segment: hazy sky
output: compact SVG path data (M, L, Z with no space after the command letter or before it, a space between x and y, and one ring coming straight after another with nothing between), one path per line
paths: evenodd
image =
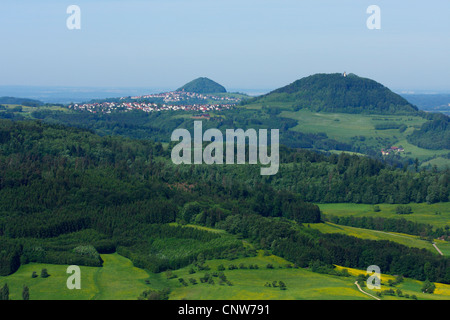
M450 0L419 1L415 0L238 0L132 0L122 1L100 0L39 0L1 0L0 5L0 85L88 86L103 87L113 86L130 87L167 87L175 89L198 76L206 76L220 83L229 89L274 89L315 73L351 72L380 82L394 90L431 90L450 91ZM69 30L66 25L68 5L78 5L81 10L81 30ZM374 4L381 8L381 30L369 30L365 24L370 15L366 12L367 7Z

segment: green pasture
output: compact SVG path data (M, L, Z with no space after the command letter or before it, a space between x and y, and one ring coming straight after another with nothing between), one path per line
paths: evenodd
M233 260L212 260L205 262L211 269L207 271L199 271L193 274L189 274L190 267L183 268L173 272L179 277L168 281L173 289L170 299L200 300L204 299L217 300L227 300L231 299L242 300L305 300L317 299L322 300L345 299L357 300L371 299L357 290L352 277L340 277L314 273L305 269L287 268L289 262L279 257L271 255L267 256L260 252L257 256ZM203 277L206 272L211 273L216 272L221 264L225 267L224 274L233 285L219 284L219 278L214 278L215 284L200 283L199 278ZM282 290L278 287L265 287L266 283L273 283L273 281L283 281L286 285L287 290ZM243 263L246 269L227 270L230 264L238 266ZM186 287L180 284L178 278L183 278L190 284ZM192 285L188 282L190 278L195 278L198 284ZM249 269L249 265L258 265L258 269ZM269 270L266 264L272 264L274 268Z
M376 293L391 289L395 291L400 288L403 296L399 297L396 293L394 296L386 295L382 296L381 300L406 300L405 296L407 293L410 297L414 295L420 300L450 300L450 285L447 284L435 283L436 289L434 294L423 293L421 290L423 282L417 280L405 278L403 282L390 286L388 283L389 280L395 280L394 276L383 274L381 269L381 289L368 289L366 286L362 287L363 291L376 296ZM357 277L360 274L367 274L367 270L361 270L352 268L348 268L340 266L335 266L339 270L346 269L353 277ZM406 299L410 301L410 298Z
M289 267L289 262L277 256L265 254L260 250L257 256L231 260L218 259L205 261L210 270L197 271L190 274L191 266L172 271L176 278L168 279L166 272L156 274L134 267L131 261L117 254L103 254L104 266L100 268L94 267L81 267L81 290L67 290L66 282L69 275L66 271L68 266L60 265L38 264L34 263L21 266L17 272L7 277L0 277L0 286L8 283L11 300L21 300L23 284L30 288L30 300L135 300L143 291L148 289L159 290L171 287L170 299L225 300L229 299L246 300L266 300L270 299L281 300L362 300L373 299L359 291L354 283L358 272L364 272L349 268L351 277L341 277L315 273L305 269ZM404 293L414 294L420 299L450 299L450 285L437 284L439 294L429 295L420 293L422 282L408 279L398 286ZM217 271L219 265L223 265L226 269L224 273L232 285L220 284L217 277L213 277L215 284L201 283L200 279L207 272L211 274ZM269 287L264 284L282 281L286 284L286 290L282 290L278 287ZM44 279L39 276L43 268L47 269L50 277ZM227 270L230 264L237 265L239 269ZM179 282L180 277L187 282L189 286L184 286ZM34 270L39 275L32 280L31 275ZM383 299L405 299L400 297L383 297ZM190 277L196 279L197 285L189 282ZM258 265L258 269L250 269L249 265ZM272 264L274 269L268 269L266 264ZM241 264L245 267L239 268ZM366 287L365 291L370 292Z
M439 254L430 242L420 239L420 237L411 235L373 230L364 229L360 228L338 225L332 223L326 222L327 223L309 224L310 227L318 230L323 233L340 233L359 238L363 239L372 240L385 240L394 242L410 247L415 247L421 249L426 249L434 253Z
M450 203L436 203L432 204L422 203L414 203L408 204L412 209L413 214L401 215L396 214L396 210L397 204L377 204L381 210L379 213L374 211L374 205L366 204L340 203L336 203L318 204L321 211L326 215L363 217L364 216L392 218L402 218L419 223L429 224L435 227L439 227L443 228L447 225L450 225Z
M284 111L278 116L295 119L299 124L291 130L307 133L326 133L329 138L348 143L352 143L352 138L361 136L365 137L364 144L374 148L378 148L394 146L402 146L406 151L400 155L412 158L417 158L421 161L426 161L433 157L437 157L448 154L448 150L431 150L420 148L409 143L406 138L410 134L416 129L420 127L426 120L420 117L416 116L386 115L377 115L313 112L306 109L296 111ZM389 123L394 123L408 126L405 131L401 133L398 129L380 130L376 130L374 126ZM438 163L439 167L443 167L450 164L449 159L441 158ZM384 145L387 140L391 145Z
M131 261L117 254L106 254L101 256L104 261L104 266L100 268L96 267L87 267L81 266L81 290L69 290L66 283L70 274L66 273L68 265L62 265L42 264L32 263L21 266L18 271L11 275L6 277L0 277L0 287L7 283L10 291L10 298L13 300L21 300L23 287L25 285L30 288L30 300L135 300L141 292L148 288L144 281L149 277L148 273L143 270L134 267ZM41 278L40 273L43 268L47 269L50 276L47 278ZM37 274L38 278L31 278L34 270Z

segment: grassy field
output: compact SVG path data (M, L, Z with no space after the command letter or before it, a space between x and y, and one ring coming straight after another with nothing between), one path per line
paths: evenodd
M296 112L292 111L283 111L280 116L291 118L296 120L300 123L293 129L298 131L315 133L322 132L326 132L330 138L337 139L341 138L348 139L355 136L360 135L368 137L385 137L389 138L395 135L399 137L403 136L398 129L384 130L375 130L375 125L386 123L399 123L407 125L410 128L419 128L425 121L423 118L412 116L378 115L351 114L337 113L321 113L313 112L303 109ZM407 129L404 134L408 133Z
M66 273L68 265L62 265L40 264L33 263L21 266L17 272L7 277L0 277L0 287L7 283L10 290L10 298L14 300L22 300L22 289L24 285L30 287L30 299L37 300L136 300L140 293L148 288L144 281L150 276L144 270L133 267L131 261L117 254L101 255L104 262L103 268L81 266L81 290L68 290L66 282L70 275ZM40 277L34 278L31 277L33 270L39 275L43 268L47 269L50 277L44 279Z
M450 300L450 285L436 283L436 289L434 294L430 294L422 293L421 290L423 283L420 281L404 278L403 282L394 286L389 286L388 283L389 280L395 280L395 277L388 275L382 274L380 275L381 281L381 288L371 290L366 287L363 288L364 291L373 295L378 291L382 291L392 289L395 291L398 289L402 290L403 295L407 294L410 296L414 295L420 300ZM366 274L366 271L357 269L341 267L342 266L336 266L337 269L340 270L346 269L352 276L357 276L360 274ZM403 297L383 295L382 300L395 300L406 299Z
M267 299L288 300L356 300L373 299L359 292L354 282L358 274L367 272L360 270L346 268L352 276L348 277L341 277L315 273L304 269L287 268L288 261L276 256L264 256L260 251L258 256L231 261L223 260L213 260L206 263L212 270L189 274L189 268L185 268L175 271L176 275L188 281L189 277L199 279L206 272L213 273L221 263L226 268L231 263L235 265L242 263L247 266L251 264L257 264L260 269L240 269L223 271L227 278L232 282L233 286L200 283L183 287L176 278L169 280L173 289L170 299L214 299L263 300ZM439 294L430 295L421 293L422 282L406 278L403 283L395 287L410 295L415 295L420 299L431 299L446 300L450 299L450 285L437 284ZM277 287L267 287L263 285L267 282L281 281L286 284L287 290L281 290ZM389 279L394 279L394 276L382 275L382 291L390 288L386 284ZM404 297L392 296L383 296L382 300L405 299ZM267 262L273 264L275 269L266 269ZM365 288L365 291L374 295L375 291ZM335 266L340 270L344 267Z
M322 113L312 112L305 109L297 111L283 111L280 116L294 119L298 121L298 125L291 130L307 133L318 133L323 132L327 134L329 138L348 143L352 143L352 138L356 136L361 136L365 137L364 144L377 149L393 146L403 146L405 150L404 156L411 158L417 158L421 161L426 161L432 157L437 157L448 154L448 150L431 150L420 148L409 143L406 138L410 134L417 128L419 128L426 120L420 117L414 116L386 115L375 115L332 113ZM374 126L388 123L394 123L408 126L405 131L401 133L398 129L380 130L376 130ZM432 165L435 164L442 168L450 164L450 160L440 157L438 161L431 162ZM389 141L391 145L386 146L384 141Z
M331 203L327 204L318 204L318 205L323 213L337 216L349 216L351 215L357 217L367 216L391 218L404 218L411 221L428 224L438 227L444 228L446 225L450 225L450 203L437 203L433 204L421 203L412 203L408 205L412 208L413 213L408 215L399 215L395 213L395 210L398 205L394 204L379 204L381 211L379 212L374 212L373 205L365 204L337 203Z
M26 284L30 289L30 300L134 300L145 290L150 289L159 290L170 287L172 291L169 299L208 300L232 299L243 300L266 300L270 299L283 300L366 300L371 298L358 291L354 283L357 275L365 271L347 268L352 277L341 277L315 273L307 270L287 267L289 262L279 257L272 255L266 255L260 250L257 256L231 260L208 260L206 263L211 269L189 274L190 266L171 272L178 277L168 280L165 272L156 274L134 267L129 260L117 254L103 254L104 267L100 268L92 267L81 267L81 290L68 290L65 284L69 275L65 273L68 267L64 265L33 264L23 265L15 274L5 277L0 277L0 287L7 283L10 289L10 298L14 300L21 300L22 288ZM423 294L419 291L423 283L406 278L403 284L397 286L405 293L414 294L420 299L450 299L450 285L437 284L436 294L432 295ZM200 279L207 272L213 274L221 264L227 269L223 272L233 285L219 284L218 277L213 277L215 284L201 283ZM45 279L39 277L32 279L30 274L35 270L39 276L42 268L48 269L50 277ZM282 290L278 287L266 287L265 283L273 283L273 281L283 281L286 285L287 290ZM227 270L230 264L238 265L242 264L247 268L243 269ZM180 277L190 284L186 287L179 282ZM195 278L198 284L193 285L189 282L189 278ZM382 281L386 282L391 276L382 275ZM258 265L258 269L249 269L249 264ZM404 299L397 296L393 297L383 297L383 299ZM267 264L273 264L273 269L266 268ZM366 287L365 291L370 292Z
M140 293L147 289L147 286L144 281L150 277L147 272L141 269L134 267L131 261L117 254L110 254L101 256L104 261L104 266L98 270L94 275L94 281L98 291L94 298L97 300L134 300L138 297Z
M378 205L382 211L374 212L373 205L359 204L348 204L340 203L338 204L319 204L320 210L325 214L340 216L351 216L360 217L364 216L392 218L404 218L419 223L429 224L435 227L443 228L448 225L450 226L450 203L420 204L410 203L413 213L408 215L399 215L394 212L397 205L385 204ZM437 254L437 251L430 242L423 240L416 236L391 232L384 232L333 224L328 222L321 224L310 224L311 227L325 233L341 233L365 239L376 240L388 240L412 247L424 248ZM439 240L435 240L436 245L445 256L450 256L450 242Z
M448 256L450 256L450 243L445 241L437 240L435 242L437 246L443 254L443 255Z
M20 107L22 108L22 111L20 112L24 117L32 119L31 114L31 113L38 110L41 111L47 110L54 111L66 111L69 109L58 106L48 106L32 107L19 105L11 104L3 104L6 108L5 112L6 111L14 111L15 108Z
M66 285L66 281L69 276L66 272L68 266L60 265L41 264L31 263L32 264L22 265L16 273L6 277L0 277L0 287L7 283L10 291L10 299L15 300L22 300L22 289L24 285L28 286L30 290L30 300L58 300L62 299L71 300L89 300L94 298L98 291L94 281L94 276L98 271L99 268L91 267L81 267L81 290L69 290ZM44 279L39 276L33 279L31 276L34 270L38 276L43 268L47 268L50 277Z
M421 164L421 168L422 167L432 166L431 167L435 166L438 168L446 168L444 167L448 166L448 159L442 157L438 157L424 162Z
M212 269L208 271L201 271L194 274L188 274L189 267L178 270L174 273L183 279L196 278L198 284L185 287L181 285L177 279L170 280L173 291L170 299L206 299L217 300L224 299L251 300L284 299L291 300L318 299L322 300L339 299L348 299L357 300L369 298L358 291L351 278L324 275L311 272L304 269L287 268L288 261L274 255L266 256L260 251L258 256L239 259L231 261L227 260L215 260L207 261L207 265ZM223 271L232 286L218 284L218 279L214 277L215 285L202 283L198 279L207 272L211 273L217 271L217 267L222 264L227 270ZM272 283L274 281L282 281L287 285L287 290L281 290L277 287L265 287L266 282ZM247 269L228 270L228 265L233 264L237 266L242 263ZM259 269L248 269L249 264L258 265ZM268 263L273 265L275 269L266 269Z
M386 240L395 242L404 245L411 247L415 247L420 249L424 248L434 253L438 254L437 250L433 246L430 242L420 239L420 237L411 235L397 233L391 232L386 232L378 231L346 226L338 225L332 223L326 222L327 223L309 224L310 227L318 230L323 233L340 233L364 239L373 240Z

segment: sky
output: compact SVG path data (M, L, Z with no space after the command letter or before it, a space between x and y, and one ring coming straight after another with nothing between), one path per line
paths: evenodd
M450 0L419 1L415 0L222 0L131 0L124 1L106 0L17 0L0 1L0 85L98 87L151 87L176 89L194 78L205 76L217 81L229 90L272 90L314 73L346 72L373 79L396 91L430 91L450 92ZM66 10L71 4L80 7L80 29L68 29L66 22L70 15ZM371 4L380 7L380 29L368 29L366 22L370 16L366 11Z

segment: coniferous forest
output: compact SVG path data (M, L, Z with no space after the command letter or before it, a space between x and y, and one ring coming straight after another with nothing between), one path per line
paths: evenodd
M6 301L29 300L139 300L147 312L159 307L167 318L234 318L239 315L273 318L288 315L288 305L306 315L301 301L328 301L401 300L405 301L450 300L450 40L450 1L439 0L439 6L417 1L296 1L109 1L24 1L0 1L0 27L2 31L0 94L0 305L6 318ZM163 303L145 303L149 300L170 300ZM327 309L336 317L336 308Z
M304 227L301 223L320 223L324 218L315 202L395 203L448 201L449 170L440 172L397 168L366 157L321 154L311 151L282 148L280 173L275 176L260 176L258 166L205 166L174 165L170 159L170 149L157 142L112 136L102 137L89 130L31 121L0 120L0 275L7 275L16 271L20 265L32 262L102 266L100 254L116 252L132 260L135 266L157 272L189 265L201 254L208 258L231 258L254 255L256 250L245 247L235 235L248 240L258 249L268 250L305 268L312 263L364 268L375 259L386 272L418 279L450 283L450 259L429 252L385 241L370 241L339 234L326 234ZM189 224L224 229L228 233L213 233L184 225Z

